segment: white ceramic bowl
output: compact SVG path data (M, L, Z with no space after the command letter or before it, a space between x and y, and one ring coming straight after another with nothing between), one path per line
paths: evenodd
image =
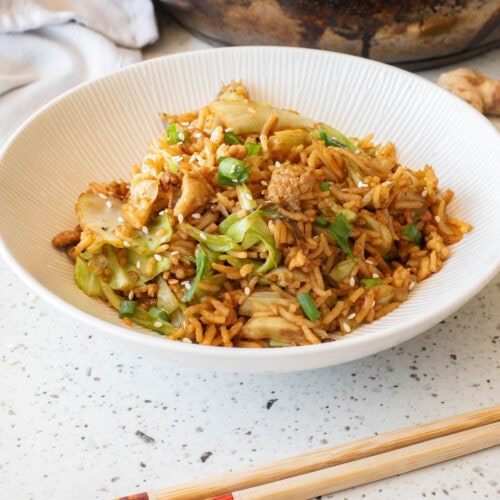
M18 130L3 150L0 160L0 251L19 277L51 304L107 335L131 342L131 348L147 349L151 354L210 369L258 372L283 372L317 368L357 359L380 351L407 340L436 324L476 294L499 271L500 221L500 137L489 121L457 98L417 76L383 64L341 54L294 48L237 47L178 54L142 63L73 89L40 110ZM412 168L422 168L427 162L435 168L441 185L453 189L457 195L450 208L452 215L472 223L475 229L452 248L452 255L440 272L417 286L399 309L337 342L310 346L274 349L231 349L186 344L147 334L138 327L124 329L115 311L100 301L86 297L73 283L73 266L63 253L52 248L51 237L61 230L75 226L74 203L90 181L109 181L120 178L128 179L131 165L141 161L148 142L159 134L163 127L158 111L173 113L197 109L214 98L222 84L234 79L243 79L254 99L293 109L311 117L331 124L347 134L360 137L374 131L377 143L392 140L398 148L400 161Z

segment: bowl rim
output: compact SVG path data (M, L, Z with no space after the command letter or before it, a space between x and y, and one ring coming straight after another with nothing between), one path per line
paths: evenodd
M277 358L310 357L319 353L335 352L342 357L343 352L356 351L356 347L366 347L359 356L352 352L350 356L344 356L345 360L336 363L351 361L381 351L377 346L382 342L388 348L410 339L435 325L461 307L490 282L500 269L500 254L485 267L480 279L447 305L422 317L410 318L405 323L403 332L400 323L389 325L382 331L376 332L376 341L370 335L358 335L354 332L346 336L340 341L311 345L287 347L276 349L225 349L218 346L208 346L175 341L168 342L163 335L147 335L140 330L114 324L84 311L64 300L44 286L19 263L9 249L0 232L0 254L14 273L34 292L51 305L88 325L133 343L145 345L163 351L177 352L187 355L205 356L220 359L264 361ZM476 120L495 132L499 132L488 119L461 99L419 75L414 74L395 66L353 55L316 49L279 46L234 46L202 49L171 54L136 63L89 81L83 82L59 95L40 108L20 125L4 144L0 151L0 168L9 149L31 124L52 107L62 101L93 86L114 78L119 74L134 73L141 67L160 64L167 60L196 58L203 54L209 54L222 51L227 52L253 51L322 53L326 57L351 59L356 64L364 64L368 66L382 67L386 70L404 74L406 78L413 79L426 86L434 92L441 92L443 99L453 100L455 106L461 106ZM257 366L255 371L260 371Z

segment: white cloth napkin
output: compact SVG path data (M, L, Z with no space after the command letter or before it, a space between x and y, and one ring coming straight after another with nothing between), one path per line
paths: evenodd
M140 48L158 39L157 27L151 0L0 0L0 147L21 123L45 103L70 88L86 80L92 79L142 59Z

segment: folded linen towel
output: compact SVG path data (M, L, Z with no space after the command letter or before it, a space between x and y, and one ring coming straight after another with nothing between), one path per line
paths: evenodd
M50 100L70 88L86 80L94 78L141 60L140 48L158 39L157 27L151 0L1 0L0 5L0 147L17 127L36 110Z

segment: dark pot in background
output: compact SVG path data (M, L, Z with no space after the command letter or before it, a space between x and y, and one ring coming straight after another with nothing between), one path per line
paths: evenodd
M417 70L440 65L466 58L500 45L500 0L418 0L400 1L278 0L161 0L162 5L183 25L198 35L215 44L244 45L282 45L308 47L354 54Z

